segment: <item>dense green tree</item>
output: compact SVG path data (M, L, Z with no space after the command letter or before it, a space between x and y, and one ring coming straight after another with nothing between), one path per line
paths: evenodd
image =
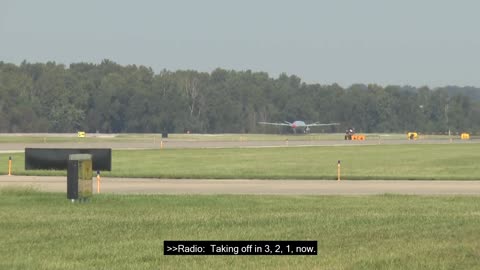
M156 74L148 67L132 65L123 66L109 60L103 60L100 64L76 63L67 67L53 62L41 63L29 63L25 61L18 65L0 62L0 132L74 132L81 129L90 132L179 132L190 131L200 133L226 133L282 132L291 130L258 125L258 121L289 121L300 120L320 122L341 122L341 127L333 126L312 130L316 132L342 132L345 128L352 127L361 132L397 132L416 131L424 133L469 132L480 132L480 88L451 86L435 89L426 87L365 85L356 83L345 89L337 85L305 84L298 76L283 74L274 79L265 72L235 71L220 69L207 73L190 70L172 71L164 70Z

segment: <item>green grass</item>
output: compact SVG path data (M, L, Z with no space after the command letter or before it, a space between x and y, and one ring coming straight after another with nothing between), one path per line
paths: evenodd
M152 150L113 150L113 172L102 172L103 176L124 177L233 179L336 179L337 169L337 160L341 160L341 169L342 179L376 179L439 180L480 180L480 144L440 144L436 145L416 144L410 145L385 145L338 147L331 146L313 147L294 147L247 149L240 148L228 149L174 149ZM0 154L0 173L6 174L8 156L13 156L13 172L17 175L27 174L32 175L66 175L66 172L44 171L24 171L24 153L15 153L13 154Z
M478 205L478 197L440 197L387 195L358 197L338 196L200 196L147 195L141 196L97 195L87 204L71 204L64 194L40 193L33 190L3 189L0 193L0 269L480 269L480 211ZM163 240L318 240L318 256L163 256Z

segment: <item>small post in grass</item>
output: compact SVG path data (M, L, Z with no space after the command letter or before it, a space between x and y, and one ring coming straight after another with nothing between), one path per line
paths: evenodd
M337 169L337 181L340 181L341 169L341 162L342 161L338 160Z
M11 176L12 168L12 160L11 156L9 156L8 165L8 176Z
M163 149L164 143L163 145L163 140L161 140L160 145L160 149Z
M97 177L96 175L97 181L97 193L100 193L100 172L101 171L97 170Z

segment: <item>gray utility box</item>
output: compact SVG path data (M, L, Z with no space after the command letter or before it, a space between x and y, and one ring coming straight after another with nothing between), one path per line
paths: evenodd
M93 175L92 166L92 154L71 154L69 156L67 170L67 198L73 201L76 200L85 200L92 196L93 187L93 183L92 179Z

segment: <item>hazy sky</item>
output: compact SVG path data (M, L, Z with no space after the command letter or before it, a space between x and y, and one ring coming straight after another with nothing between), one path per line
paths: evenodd
M318 1L216 0L127 1L115 0L0 0L0 61L18 63L22 61L37 62L55 61L59 63L86 62L100 63L102 59L109 59L123 65L132 64L151 66L157 74L161 70L191 69L209 72L218 67L226 69L264 71L275 77L283 72L301 77L305 82L327 84L335 82L348 87L351 83L406 84L416 86L426 85L434 87L443 85L480 86L480 1L406 0L344 0Z

